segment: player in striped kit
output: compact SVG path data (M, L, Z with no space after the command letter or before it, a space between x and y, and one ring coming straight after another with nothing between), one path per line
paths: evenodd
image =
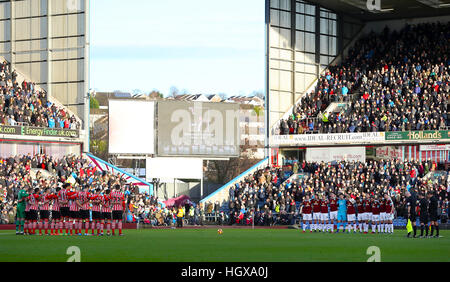
M61 188L57 187L56 189L56 193L51 195L52 203L51 213L52 217L51 226L51 235L56 235L63 234L63 224L61 221L60 204L58 195L61 189ZM59 234L58 230L59 228L60 232Z
M78 195L77 203L80 208L79 213L79 228L80 234L83 227L83 221L85 225L85 231L84 235L86 236L89 235L89 223L90 225L89 216L89 212L90 206L89 201L90 194L87 190L87 186L83 186L82 190Z
M112 205L112 214L113 218L112 229L112 235L115 235L115 227L117 226L119 230L119 236L123 236L122 230L123 210L124 212L125 201L124 203L125 198L124 193L120 191L121 189L120 185L116 184L114 187L115 189L116 190L111 193Z
M28 200L30 204L29 215L31 223L31 227L29 227L29 234L36 234L36 227L38 218L39 204L38 202L40 197L39 194L39 188L34 188L34 193L29 195Z
M65 225L61 228L65 228L65 235L69 235L70 219L70 210L69 208L70 202L68 198L68 193L70 193L70 184L68 183L64 183L63 185L63 189L60 190L57 195L58 195L58 202L60 206L61 220L61 225ZM63 234L63 230L61 229L60 228L60 233Z
M29 200L30 196L32 193L32 188L29 188L27 192L28 192L28 196L24 198L26 202L25 215L24 230L24 234L27 235L31 235L31 231L32 225L30 216L30 212L31 204Z
M75 229L74 233L76 234L74 235L81 234L81 229L79 229L79 211L80 207L77 203L78 196L78 192L76 191L72 191L68 193L67 192L68 198L70 201L69 205L70 217L70 221L69 225L70 235L74 234L73 233L73 229Z
M394 218L394 205L392 200L389 196L388 194L384 194L386 208L385 225L385 232L391 234L395 233L394 232L393 220Z
M90 196L89 198L92 204L92 226L91 224L92 232L92 236L96 235L94 233L96 227L97 231L97 236L100 236L100 228L101 230L101 234L103 234L103 223L104 225L101 209L101 205L102 197L100 194L100 190L98 187Z
M39 231L39 235L43 235L42 230L43 227L45 230L45 235L49 235L48 232L48 226L50 215L50 206L52 199L51 200L51 195L49 192L49 188L45 188L43 193L45 194L41 195L39 205L40 203L40 212Z
M309 194L306 194L305 199L306 200L303 200L300 212L302 215L303 224L302 229L303 227L303 233L305 233L306 229L306 223L310 224L309 225L310 232L312 232L311 224L312 218L312 209L311 202L309 196Z
M103 201L101 202L102 208L102 212L104 220L103 219L102 225L106 224L107 234L109 236L111 235L110 231L111 229L112 211L111 206L111 202L110 191L111 190L107 189L101 199Z

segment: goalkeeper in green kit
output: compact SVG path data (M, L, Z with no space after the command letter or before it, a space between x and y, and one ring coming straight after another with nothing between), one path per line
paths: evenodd
M22 188L18 193L18 201L16 215L16 235L24 235L24 224L25 216L26 202L26 198L30 195Z

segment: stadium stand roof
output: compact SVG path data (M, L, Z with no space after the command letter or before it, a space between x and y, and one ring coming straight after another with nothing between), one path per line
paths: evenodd
M356 18L363 22L406 18L431 17L450 15L450 0L381 0L381 11L369 11L367 8L367 0L339 0L335 1L325 0L307 0L309 3L318 4L324 8Z

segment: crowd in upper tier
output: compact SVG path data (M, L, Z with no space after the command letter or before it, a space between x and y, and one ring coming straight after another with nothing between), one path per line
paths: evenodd
M251 210L255 211L255 224L264 225L277 224L292 224L298 215L300 205L306 195L313 195L348 194L355 199L365 194L381 196L386 193L392 198L398 216L403 216L405 209L405 192L414 190L420 193L436 193L444 212L448 215L448 207L450 184L445 175L437 179L424 178L428 173L437 169L439 165L430 160L428 161L371 160L363 162L313 163L296 161L282 168L272 167L261 169L249 175L242 181L229 189L229 208L230 224L250 224L252 217ZM302 178L296 179L289 179L290 175L301 173Z
M314 133L342 133L365 132L444 130L450 125L448 117L448 105L450 89L449 57L450 51L450 24L427 23L412 26L408 25L400 31L390 31L387 26L381 34L371 33L357 41L342 64L338 66L330 66L320 78L314 91L305 95L295 107L288 119L282 119L274 134L280 135ZM329 114L324 111L334 102L346 104Z
M45 92L37 90L35 83L17 80L18 75L15 70L11 70L11 65L6 61L0 63L0 125L18 126L22 125L40 127L75 129L80 129L80 124L74 115L70 115L68 111L62 107L58 107L54 103L50 102Z

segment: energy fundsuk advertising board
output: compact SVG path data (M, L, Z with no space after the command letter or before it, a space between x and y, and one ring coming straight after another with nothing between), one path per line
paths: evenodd
M77 130L58 128L43 128L39 127L21 126L12 126L0 125L0 134L8 135L31 136L57 137L74 138L79 138L79 131Z

